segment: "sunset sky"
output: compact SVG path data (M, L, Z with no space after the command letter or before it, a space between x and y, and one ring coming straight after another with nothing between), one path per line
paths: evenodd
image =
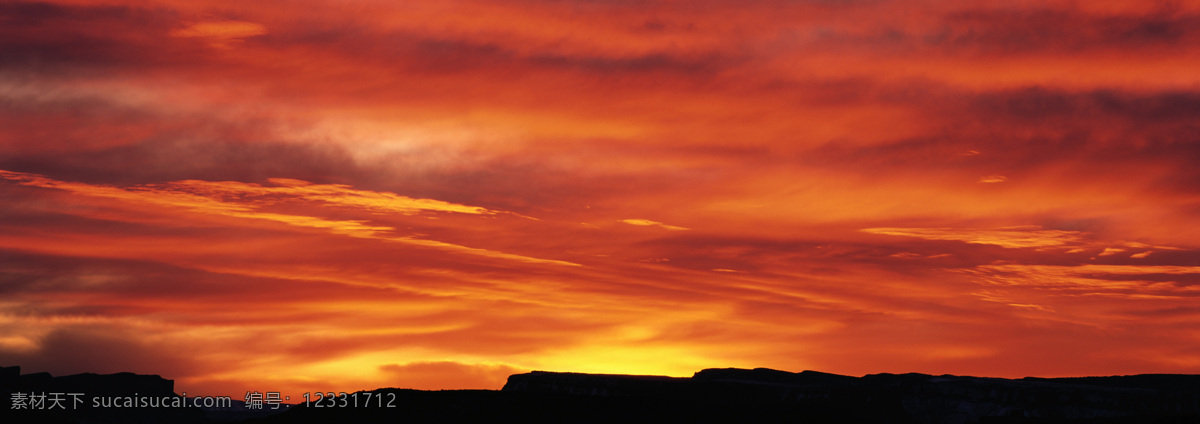
M710 367L763 367L849 374L921 372L1006 377L1200 372L1200 3L1124 1L646 0L506 0L232 2L205 0L96 1L0 2L0 363L53 374L135 372L174 378L177 392L240 396L249 390L296 393L402 387L423 389L500 388L509 374L536 370L687 376Z

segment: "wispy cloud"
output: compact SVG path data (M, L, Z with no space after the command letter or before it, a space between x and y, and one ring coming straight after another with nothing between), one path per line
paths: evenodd
M314 201L337 205L358 207L373 211L387 211L411 214L421 211L453 212L474 214L493 213L483 208L459 205L428 199L414 199L393 194L356 190L344 185L313 185L303 181L280 179L273 180L280 187L264 187L260 185L232 182L216 183L193 181L125 188L58 181L38 175L0 170L0 177L28 186L66 190L77 194L184 209L193 212L231 217L273 221L295 226L322 229L347 236L391 241L490 257L530 262L577 266L569 262L534 258L409 236L394 235L397 228L370 224L365 220L332 220L316 216L276 213L259 210L262 205L289 200Z
M1007 229L984 230L980 229L926 228L868 228L860 231L872 234L913 237L934 240L944 240L959 241L975 244L987 244L1011 248L1052 247L1074 245L1084 240L1084 234L1078 231L1044 230L1039 227L1026 227Z
M687 228L676 226L669 225L654 221L643 219L624 219L619 221L630 225L641 226L652 226L674 231L683 230L689 230Z
M228 48L248 37L260 36L268 33L267 28L260 24L248 22L229 20L212 20L193 23L169 32L172 37L194 37L206 39L212 47Z
M1013 264L1009 265L983 265L961 271L975 276L988 285L1007 287L1031 287L1053 292L1053 296L1111 296L1135 299L1180 299L1200 296L1200 288L1194 287L1194 283L1200 278L1200 267L1174 266L1092 265L1062 266Z

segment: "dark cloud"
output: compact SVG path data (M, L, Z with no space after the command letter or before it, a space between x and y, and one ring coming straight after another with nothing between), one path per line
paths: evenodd
M200 57L204 46L199 43L170 43L173 47L168 47L167 33L179 23L177 12L163 9L149 9L121 6L86 6L20 2L0 5L0 11L4 24L0 26L0 71L31 70L41 73L84 75L95 72L126 71L172 63L191 62Z
M25 312L42 317L62 316L89 310L89 305L99 308L86 315L125 316L155 313L165 305L185 303L211 303L208 312L201 318L204 322L273 321L297 320L292 317L243 314L245 305L271 305L265 309L287 309L291 302L306 302L316 295L328 299L389 298L401 301L414 299L415 295L382 288L337 285L330 282L254 277L229 273L220 273L181 267L148 260L138 260L42 255L10 250L0 250L0 292L13 299L23 300L28 306ZM40 299L59 297L87 299L79 304L64 302L55 307L41 306ZM214 233L209 230L195 230L194 238L205 232L209 237L226 238L235 235ZM117 234L137 234L122 231L119 226L112 229Z
M1115 119L1149 126L1173 123L1188 123L1200 114L1200 92L1184 91L1137 92L1106 89L1087 91L1067 91L1041 87L1031 87L998 92L984 93L972 97L970 113L1014 121L1034 123L1041 122L1059 122L1076 120L1082 122L1106 122Z
M946 15L940 27L924 37L924 41L932 45L968 52L982 53L1025 54L1035 52L1067 52L1175 48L1200 37L1200 16L1174 14L1169 12L1140 15L1097 16L1074 10L1054 9L1030 10L1009 9L1005 10L971 10Z
M16 351L0 349L0 363L21 365L23 372L49 372L54 375L65 375L89 372L102 374L107 373L130 372L145 374L155 374L171 379L194 374L198 369L197 362L188 356L188 347L171 345L145 341L145 335L132 328L117 328L107 325L76 325L57 328L37 340L37 349L32 351Z
M1200 318L1200 307L1181 306L1177 307L1156 309L1134 310L1125 311L1126 314L1139 318L1162 319L1173 319L1180 318L1187 319Z
M558 52L533 51L520 40L501 37L483 38L473 34L447 34L398 31L317 22L315 32L306 27L284 28L255 40L258 45L273 49L284 49L303 46L321 54L334 56L354 62L413 75L447 76L451 74L470 74L482 79L512 81L525 78L530 73L582 74L586 78L606 78L616 76L626 79L654 79L661 74L672 75L713 76L719 71L735 67L745 60L734 52L703 51L693 52L665 48L638 54L597 52L584 46L573 48L561 47Z
M134 144L165 131L180 130L184 127L198 127L197 123L177 118L166 118L161 112L120 104L111 98L103 98L99 95L87 96L70 92L38 78L11 78L7 82L28 93L0 98L0 123L4 124L6 131L0 134L0 144L9 152L0 159L8 159L24 154L57 154L69 151L86 151L104 147Z
M1169 285L1175 287L1188 287L1200 285L1200 273L1164 273L1144 272L1146 273L1126 274L1084 273L1079 274L1080 277L1099 280L1114 281L1149 282L1149 284L1160 283L1170 283Z
M718 72L737 66L743 59L713 54L705 57L688 58L666 53L656 53L629 58L550 56L536 56L531 59L534 64L571 69L576 69L599 75L643 75L653 73L680 74L694 76L706 75L715 76Z
M851 166L862 171L861 175L877 174L884 178L892 172L919 166L975 174L968 181L990 174L1021 173L1044 167L1073 166L1077 169L1073 176L1082 179L1128 169L1141 168L1152 162L1157 169L1166 167L1177 170L1170 178L1181 180L1171 186L1180 187L1200 176L1192 164L1200 158L1200 128L1192 118L1200 115L1200 94L1190 91L1139 92L1110 90L1069 91L1038 87L976 93L938 91L927 93L887 94L888 101L916 108L928 117L934 128L923 135L864 145L858 145L832 141L812 150L794 152L790 160L808 165L832 167Z
M125 185L164 182L191 179L214 181L232 180L254 182L264 181L268 178L289 178L315 182L340 182L348 180L362 172L342 149L329 144L258 141L234 141L180 134L177 139L155 137L128 145L89 151L59 152L13 156L0 159L0 168L13 171L37 173L61 179L92 183Z

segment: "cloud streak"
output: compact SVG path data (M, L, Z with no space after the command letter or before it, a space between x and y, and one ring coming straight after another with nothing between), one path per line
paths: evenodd
M272 179L279 187L264 187L260 185L231 182L217 183L198 181L184 181L163 186L143 186L129 189L58 181L36 175L0 170L0 177L28 186L59 189L82 195L115 199L123 202L144 203L211 215L272 221L294 226L324 229L336 234L398 242L504 259L577 266L568 262L538 259L412 237L387 235L397 230L393 227L372 225L363 220L331 220L313 216L275 213L260 211L258 204L280 202L297 199L335 205L356 207L375 212L396 212L406 214L435 211L476 214L495 213L482 208L459 205L428 199L414 199L393 194L356 190L340 185L313 185L304 181L285 179ZM224 201L220 197L233 197L238 201Z
M974 244L986 244L1012 248L1043 247L1053 247L1075 244L1081 240L1082 233L1071 231L1047 230L1036 228L1022 228L991 230L952 229L946 228L868 228L861 231L872 234L914 237L932 240L946 240L961 241Z
M619 221L630 225L639 226L652 226L674 231L687 230L687 228L669 225L654 221L643 219L624 219Z

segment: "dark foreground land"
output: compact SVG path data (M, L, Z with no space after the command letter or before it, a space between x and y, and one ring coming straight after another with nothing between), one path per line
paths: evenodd
M536 423L668 422L924 423L1200 423L1200 375L1148 375L1044 379L1008 379L912 374L881 374L853 377L809 371L794 373L764 369L707 369L689 378L537 372L512 376L502 390L423 391L403 389L382 389L359 393L359 399L374 399L370 406L297 405L281 412L232 409L218 410L194 408L82 408L74 410L15 410L10 407L12 392L67 391L172 395L173 382L154 376L123 374L52 377L45 373L21 375L16 367L0 368L0 390L5 397L0 413L0 423L37 422L86 423L204 423L237 421L249 423L344 423L505 422Z

